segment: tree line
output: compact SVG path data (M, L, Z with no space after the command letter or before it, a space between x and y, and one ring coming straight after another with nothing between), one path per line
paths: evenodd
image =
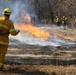
M69 24L73 23L74 20L76 20L76 0L28 0L32 2L31 3L34 8L36 14L40 22L41 21L46 20L47 24L49 22L54 22L55 16L60 16L58 17L66 16L68 19Z
M54 20L56 16L59 16L61 19L62 16L66 16L68 19L68 23L71 24L76 20L76 0L22 0L23 3L27 2L30 6L31 9L29 11L33 10L35 13L39 22L43 22L46 21L46 23L51 23L49 22L54 23ZM15 3L17 1L22 1L20 0L11 0L11 3ZM10 2L8 1L10 0L6 0L5 4L6 3ZM4 1L2 0L0 1L4 3Z

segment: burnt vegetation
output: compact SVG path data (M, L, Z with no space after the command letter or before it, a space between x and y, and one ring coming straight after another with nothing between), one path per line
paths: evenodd
M43 46L45 47L39 46L28 45L20 44L21 43L17 40L11 40L12 44L14 41L19 45L17 46L18 45L12 46L10 44L7 55L5 59L5 62L4 71L2 71L1 70L0 75L75 75L76 73L76 43L75 46L71 46L71 45L67 47L68 46L64 46L60 47L60 46L56 48L49 46ZM75 29L76 27L76 21L75 23L76 15L76 0L1 0L0 3L2 7L3 5L3 4L7 4L11 3L12 4L16 2L17 1L23 1L21 2L25 3L27 2L31 7L32 8L27 10L31 12L29 13L31 13L33 9L33 12L36 14L38 23L41 22L39 23L44 23L52 25L51 24L51 23L55 23L55 17L58 16L61 18L62 16L66 16L68 19L68 23L69 27L73 28L72 27L72 24ZM67 36L76 37L75 32L71 31L69 32L68 32ZM20 58L20 54L22 56L22 54L25 56L27 54L32 54L32 55L25 57L21 57ZM44 55L44 56L37 58L36 58L38 54L43 55ZM66 37L67 30L65 33L60 31L59 33L64 34L65 34ZM33 55L34 55L36 56L36 57L29 57ZM37 19L33 18L34 21ZM47 55L49 56L51 57L47 57ZM6 7L5 6L3 7L2 8ZM2 10L1 8L1 10L0 13ZM14 56L17 55L19 56Z

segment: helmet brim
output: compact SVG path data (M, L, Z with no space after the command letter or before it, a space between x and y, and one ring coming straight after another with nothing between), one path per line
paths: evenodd
M4 14L10 15L12 13L10 12L6 13L4 12L1 13Z

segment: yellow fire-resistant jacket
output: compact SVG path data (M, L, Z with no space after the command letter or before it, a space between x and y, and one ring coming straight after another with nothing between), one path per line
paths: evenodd
M9 37L8 39L10 33L12 35L17 35L18 33L15 29L13 24L12 21L11 21L4 16L0 18L0 44L7 45L8 45L9 41Z
M60 22L60 19L58 18L56 18L56 22Z

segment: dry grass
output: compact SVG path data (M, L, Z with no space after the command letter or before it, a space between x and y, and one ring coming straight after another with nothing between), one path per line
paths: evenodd
M0 72L0 75L75 75L76 73L76 66L74 65L60 66L46 65L18 65L12 64L14 65L5 65L5 71L4 72Z
M0 71L0 75L76 75L76 64L72 64L70 65L69 63L65 65L60 65L52 64L54 65L51 64L47 65L49 64L44 65L43 63L42 65L36 64L38 65L30 64L31 65L27 64L29 65L24 64L20 64L10 63L8 60L11 60L10 59L7 58L7 60L9 62L5 63L4 69L6 70L2 71L4 72ZM21 51L17 48L18 49L14 48L11 49L10 47L8 53L15 53L15 54L19 52L19 53L23 54L21 53L25 53L25 55L27 51L27 53L36 54L34 55L40 54L51 55L52 57L56 56L55 57L59 56L57 57L62 56L64 59L64 56L68 58L68 57L71 58L72 58L72 57L76 59L76 55L75 51L76 53L76 48L72 48L67 50L65 49L61 49L57 51L57 50L52 52L52 51L51 47L46 47L48 48L42 47L30 46L26 46L22 49L26 49L22 51ZM56 32L54 33L62 35L68 37L69 37L75 41L76 41L76 29L60 30L62 29L58 30L60 29L56 30L47 30L49 31ZM31 62L32 61L30 57L29 61L28 59L27 62ZM17 59L15 58L11 58L12 61L14 59L16 59L17 62ZM39 60L35 59L35 60L39 61L36 63L41 62ZM47 59L46 62L49 62ZM75 61L76 63L76 60ZM26 64L26 61L25 62Z

